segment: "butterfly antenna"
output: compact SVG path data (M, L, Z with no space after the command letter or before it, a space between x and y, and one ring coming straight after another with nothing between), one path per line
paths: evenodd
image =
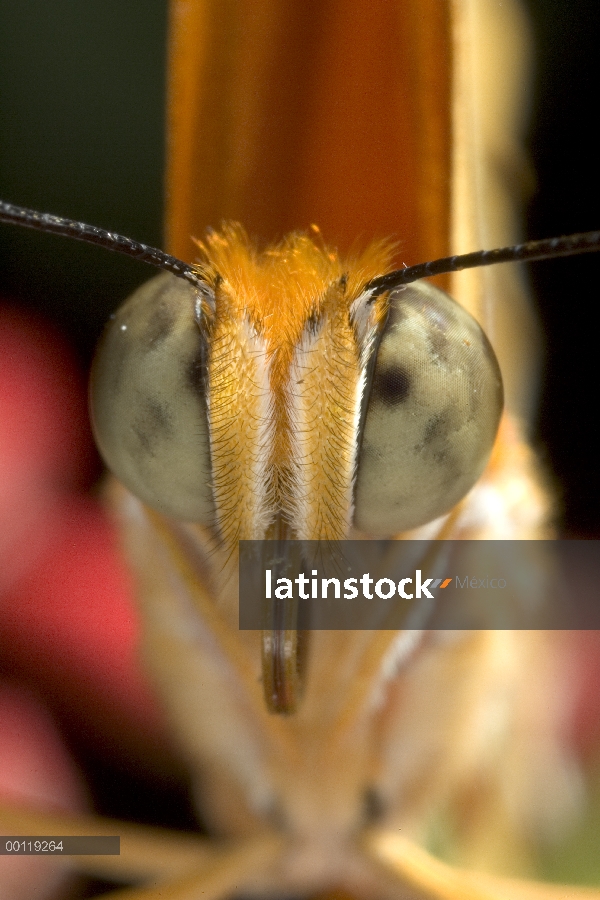
M0 201L0 221L67 237L87 243L97 245L114 252L129 256L153 266L170 272L177 276L186 280L196 287L205 286L192 266L160 250L115 233L77 221L29 209Z
M426 277L505 262L545 260L600 250L600 231L590 232L530 242L503 248L447 257L394 271L371 280L365 287L365 291L370 291L373 297ZM193 266L160 250L106 230L77 221L29 209L0 201L0 221L63 236L102 247L111 251L127 255L152 266L168 271L200 288L205 286Z
M584 253L600 251L600 231L596 231L535 241L498 249L479 251L467 254L447 257L394 271L371 280L365 287L365 291L372 291L373 298L381 294L426 277L505 262L545 260Z

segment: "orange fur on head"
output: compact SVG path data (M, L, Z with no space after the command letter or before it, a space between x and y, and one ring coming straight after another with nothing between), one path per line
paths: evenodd
M367 281L390 269L393 246L380 241L347 262L323 245L317 228L313 237L297 232L259 253L238 224L228 224L198 244L202 254L197 271L215 292L216 310L210 326L209 401L212 440L211 451L220 530L230 546L239 539L262 539L268 534L317 539L340 539L347 535L350 522L358 420L364 380L366 350L385 314L387 298L378 298L369 308L355 309Z

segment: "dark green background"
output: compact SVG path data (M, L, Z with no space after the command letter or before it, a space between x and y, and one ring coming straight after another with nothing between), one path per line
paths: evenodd
M163 0L101 0L97 2L24 0L18 3L0 0L0 196L21 204L87 221L159 246L161 242L166 4ZM3 292L43 307L70 331L87 358L108 313L148 274L145 268L107 253L51 237L2 228L0 268Z
M161 244L164 84L166 0L102 0L92 3L75 0L0 0L0 197L97 224L150 243ZM530 236L544 236L600 227L598 144L590 125L597 117L600 75L596 56L600 33L600 4L587 0L527 0L537 36L538 66L531 148L537 170L538 188L530 213ZM532 266L532 276L544 323L548 353L539 439L563 488L568 529L581 533L598 533L600 501L597 440L598 392L597 312L600 259L582 259ZM4 295L43 309L69 331L86 361L108 313L149 273L135 263L55 238L2 227L0 239L0 288Z

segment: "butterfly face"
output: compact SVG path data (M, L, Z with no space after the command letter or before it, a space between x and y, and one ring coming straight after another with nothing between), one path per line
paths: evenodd
M305 540L343 539L352 528L371 536L388 537L431 521L449 511L475 484L489 457L503 406L499 367L489 342L473 318L441 291L423 282L376 297L364 286L389 266L389 247L374 244L363 256L347 264L306 236L297 235L260 255L251 248L240 229L233 228L208 236L201 270L206 288L200 291L165 274L140 288L112 319L94 367L91 397L96 437L108 465L126 486L152 507L166 515L212 527L230 547L239 539L262 539L278 533Z

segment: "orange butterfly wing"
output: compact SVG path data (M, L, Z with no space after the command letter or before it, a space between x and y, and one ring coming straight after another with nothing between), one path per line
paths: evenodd
M190 235L200 237L207 226L217 227L223 219L236 219L261 240L272 240L316 222L327 240L345 252L359 239L393 235L401 241L401 253L412 260L443 255L449 250L451 171L451 36L450 5L446 0L369 4L331 0L316 4L277 2L202 3L173 2L171 22L167 199L167 240L169 250L188 259L193 253Z

